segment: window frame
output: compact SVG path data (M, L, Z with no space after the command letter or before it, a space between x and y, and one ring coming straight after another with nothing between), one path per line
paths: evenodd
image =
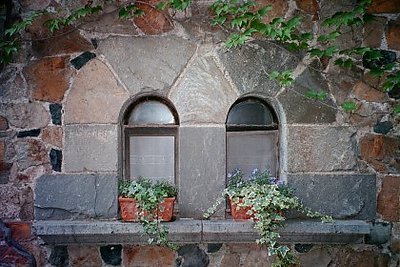
M131 180L130 173L130 148L129 144L131 136L174 136L174 186L178 186L179 154L179 119L175 108L169 100L157 95L146 95L138 98L130 103L124 114L122 122L122 162L123 166L122 171L122 180ZM147 101L157 101L167 106L174 118L174 124L129 124L129 118L135 107Z
M234 103L233 103L228 112L225 123L226 133L226 171L227 175L232 170L228 170L228 166L229 162L228 160L229 156L229 150L228 143L229 133L234 132L241 132L245 133L247 132L251 133L260 132L264 132L272 135L275 139L275 149L274 154L276 159L275 166L275 173L270 174L273 176L279 178L280 160L279 146L280 136L279 125L276 113L274 109L263 99L258 97L249 96L249 97L240 98ZM231 110L237 105L247 101L252 101L261 103L271 114L273 120L272 124L268 125L256 125L232 124L228 124L228 120ZM227 183L227 177L225 182Z

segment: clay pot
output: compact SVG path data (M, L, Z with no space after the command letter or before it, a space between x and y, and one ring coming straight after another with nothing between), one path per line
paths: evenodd
M137 221L137 214L142 211L136 207L136 200L133 198L129 198L119 197L119 201L122 220L128 222L132 222ZM165 198L163 202L160 203L157 209L157 217L166 222L172 220L175 200L175 197L171 197L169 198ZM144 214L146 216L147 211L145 211Z

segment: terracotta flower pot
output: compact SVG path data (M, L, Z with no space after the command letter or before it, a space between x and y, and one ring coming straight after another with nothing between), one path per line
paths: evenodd
M119 201L121 213L122 220L125 221L130 222L137 221L137 214L142 211L136 207L136 200L133 198L127 198L119 197ZM163 221L172 221L175 199L177 198L173 197L169 197L171 198L165 198L163 202L160 203L158 208L157 209L157 217L161 219ZM144 211L144 215L146 216L148 211Z
M230 199L231 213L233 219L236 220L248 220L255 216L254 215L250 215L246 213L252 208L250 206L244 207L238 207L238 203L237 205L232 199ZM243 203L243 199L239 199L239 203Z

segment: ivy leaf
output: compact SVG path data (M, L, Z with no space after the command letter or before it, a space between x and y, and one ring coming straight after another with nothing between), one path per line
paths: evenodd
M345 112L352 112L356 110L357 108L357 104L355 102L351 101L347 101L343 102L341 106Z
M337 65L341 67L347 68L351 68L352 67L354 63L352 59L348 58L350 59L344 59L340 58L334 61L335 65Z
M306 92L305 96L311 99L323 101L327 99L328 93L325 91L321 91L311 90L311 89Z
M393 110L395 114L400 114L400 104L396 104L398 105L395 105Z
M272 5L268 5L264 7L257 11L257 12L261 17L265 16L268 12L272 10Z

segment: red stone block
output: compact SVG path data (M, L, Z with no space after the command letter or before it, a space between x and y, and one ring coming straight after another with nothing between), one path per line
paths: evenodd
M43 141L54 146L59 147L57 148L62 148L62 142L63 132L62 127L52 126L48 126L50 127L47 127L42 130L42 134L41 136Z
M27 77L28 83L32 90L34 99L42 101L54 102L59 103L62 101L65 92L68 88L69 84L68 80L71 73L68 63L69 57L54 57L52 58L45 58L35 62L29 65L24 71Z
M319 5L317 1L315 0L296 0L296 3L297 7L309 14L312 15L316 15L319 10Z
M6 226L11 229L11 234L12 238L16 241L20 241L27 240L31 238L31 228L32 226L30 222L16 221L8 221L10 222L5 222ZM4 237L2 232L0 232L0 239L3 239Z
M361 158L372 165L377 171L382 172L387 172L389 165L395 167L393 168L398 168L397 164L395 164L399 159L395 159L397 151L400 144L400 139L387 136L368 134L360 140L360 154Z
M383 219L390 221L396 222L400 221L400 176L387 176L383 178L381 191L379 192L378 199L377 208L379 213L381 214Z
M389 48L392 49L396 50L400 50L400 18L395 21L390 21L388 27L388 29L386 35L387 43Z
M396 13L400 12L400 0L373 0L368 10L369 13Z
M0 117L0 131L3 131L8 129L8 124L7 119L1 116Z
M175 266L175 252L167 248L154 246L128 246L123 248L123 266L138 267L143 267L160 266L167 267L171 266L171 267Z
M151 1L144 1L150 4L137 4L138 8L144 11L144 16L134 18L135 24L146 34L151 35L155 35L164 33L169 31L173 29L172 21L170 17L167 12L156 10L153 6L157 4L160 1L155 1L149 0Z
M94 246L69 246L68 249L68 253L70 257L70 262L71 266L102 266L102 262L98 248Z
M266 16L261 20L265 23L270 23L274 18L279 17L283 17L287 11L288 9L288 2L285 0L255 0L256 5L256 9L260 9L268 5L272 5L272 10L268 12L267 16Z
M29 262L28 259L17 253L13 248L6 245L0 245L0 266L9 267L25 267L29 266Z

